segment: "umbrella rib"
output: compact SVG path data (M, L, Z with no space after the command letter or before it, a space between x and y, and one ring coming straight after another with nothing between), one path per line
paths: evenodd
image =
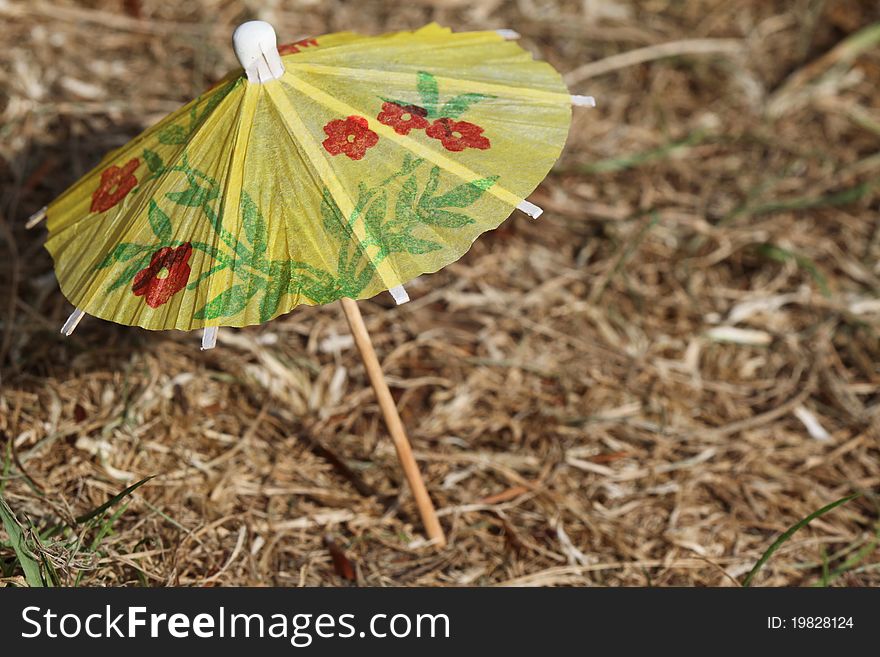
M242 94L235 108L229 108L235 112L235 120L230 122L230 130L235 131L229 164L224 163L224 159L219 152L216 158L205 168L223 184L230 180L229 169L234 166L235 159L239 152L235 144L236 135L242 122L249 126L252 117L241 117L248 106L248 86L244 85ZM230 258L235 259L239 255L236 242L232 242L233 234L228 229L228 225L223 216L224 202L217 204L217 227L204 237L204 241L219 252L221 241L230 249ZM224 115L220 110L226 100L234 95L231 89L214 111L190 136L184 148L177 156L175 162L179 162L202 143L202 139L209 139L211 131L204 129L213 121L224 122ZM198 231L203 231L206 223L201 218L197 220L191 219L192 223L180 221L175 222L175 243L194 242L195 229L191 225L198 226ZM209 301L214 298L214 291L217 287L217 282L220 277L218 272L205 279L205 299ZM181 297L177 297L163 307L170 318L175 313L179 316L183 301ZM199 276L213 267L206 253L200 260ZM188 331L205 324L192 325L195 321L190 310ZM226 175L222 177L218 174L226 168ZM173 323L180 327L182 322L178 319ZM142 312L146 309L141 306L138 312Z
M210 138L215 126L225 124L224 115L227 107L240 115L245 105L247 96L247 85L243 86L244 92L238 103L232 105L238 95L235 91L236 82L230 82L231 87L224 97L192 132L182 146L166 164L169 169L180 166L193 151L198 149L200 145ZM187 330L194 330L192 313L181 315L182 298L178 297L162 306L161 311L167 319L163 323L172 322L175 327ZM232 234L227 230L219 213L222 206L218 204L218 227L213 232L213 239L207 239L215 249L219 250L220 241L228 245L234 259L237 253L236 246L231 240ZM190 217L187 221L179 220L174 222L174 243L194 242L192 224L202 226L201 220ZM217 276L211 276L206 280L207 300L213 299L213 292L216 287ZM135 323L141 325L140 316L149 310L144 304L136 307L137 318ZM217 175L213 170L214 166L205 161L200 167ZM158 182L154 192L147 198L154 198L156 193L163 189ZM188 317L186 325L182 324L180 319L173 318ZM206 257L200 261L203 267L209 264ZM234 147L232 153L234 159L236 151ZM217 168L223 168L221 162ZM216 93L223 93L222 88ZM227 236L224 240L224 230ZM202 268L199 273L205 272ZM188 214L188 209L183 212ZM142 210L137 213L142 214Z
M473 182L482 178L479 174L407 136L399 135L393 128L369 119L370 128L384 137L397 143L412 153L457 176L466 182ZM283 79L318 103L344 116L354 114L363 116L363 112L331 96L327 93L291 74L289 68ZM517 207L523 199L497 184L490 186L486 191L511 206Z
M266 89L278 108L283 121L293 139L305 149L308 159L315 168L320 178L339 207L345 217L350 217L355 209L355 205L342 183L334 172L294 106L279 85L267 83ZM400 284L401 278L388 259L383 259L378 261L368 253L367 249L362 247L364 253L373 265L386 288L390 288ZM351 227L354 235L362 245L368 241L362 222L356 222Z
M306 172L317 190L322 188L323 182L318 176L295 140L291 140L293 146L292 150L296 163L282 162L278 166L294 166ZM302 235L297 235L298 239L308 241L313 251L318 254L325 271L332 271L336 259L327 257L326 249L321 248L321 241L313 231L307 231ZM301 280L296 283L295 292L288 310L300 304L303 296L302 289L303 285ZM273 101L266 104L286 130L290 134L289 129L280 110ZM290 230L279 231L284 237L287 252L291 261L295 261L294 252L290 245ZM285 170L279 174L294 177L295 173Z
M243 228L240 224L240 208L245 172L245 160L256 111L260 85L247 84L239 106L239 113L234 130L230 159L226 176L227 184L222 203L218 207L218 225L236 238ZM213 298L217 276L211 276L208 280L208 292L207 297L209 301ZM214 235L214 248L218 248L221 237L218 230ZM233 246L231 256L234 263L238 260L240 253ZM234 233L228 228L235 223L239 223L238 228ZM229 275L234 278L234 269L231 265Z
M434 75L439 84L471 92L525 99L539 100L571 104L573 98L569 93L548 91L525 87ZM367 80L384 83L395 82L408 84L414 81L415 73L351 67L340 67L327 65L295 62L287 67L289 72L301 71L340 77L351 77L358 80Z

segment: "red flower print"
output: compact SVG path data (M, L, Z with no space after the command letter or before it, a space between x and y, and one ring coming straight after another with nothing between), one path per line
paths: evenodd
M285 44L278 47L279 54L283 55L299 53L301 48L318 45L316 38L306 38L289 44Z
M382 110L377 117L378 121L393 128L399 135L406 135L413 129L424 129L430 124L424 117L428 114L424 108L414 105L402 106L392 102L384 102L382 106Z
M117 205L138 183L137 179L134 175L134 171L139 167L141 161L137 158L133 158L122 167L111 165L101 173L101 183L92 195L91 212L103 212Z
M469 148L474 148L484 150L490 148L490 140L483 136L483 128L474 124L464 121L458 121L448 118L440 118L435 121L426 130L426 134L430 137L440 140L442 144L447 150L459 152Z
M133 282L132 291L135 296L144 296L148 305L154 309L166 303L175 294L184 288L191 273L191 269L188 263L192 250L191 243L186 243L176 248L164 247L155 252L148 267L137 273Z
M323 128L328 137L321 143L331 155L337 155L343 153L353 160L358 160L362 159L367 149L373 147L378 141L378 135L369 128L367 119L361 116L350 116L343 120L338 119L330 121Z

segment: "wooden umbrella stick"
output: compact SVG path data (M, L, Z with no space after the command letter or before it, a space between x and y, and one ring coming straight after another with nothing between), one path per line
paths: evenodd
M386 381L359 308L356 301L344 297L341 301L344 312L373 388L407 480L410 486L424 526L428 536L439 547L446 546L446 539L435 510L414 457L411 446Z

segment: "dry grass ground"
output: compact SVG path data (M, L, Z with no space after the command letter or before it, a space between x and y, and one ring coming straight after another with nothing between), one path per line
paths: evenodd
M84 585L348 585L352 577L360 585L736 585L779 532L814 510L853 491L865 494L799 531L766 565L757 585L808 585L825 577L835 585L880 585L877 488L880 482L880 7L875 0L644 0L543 0L172 2L145 0L0 0L0 323L2 495L21 520L43 530L91 510L136 480L157 475L133 494L105 537L67 530L42 541L63 582ZM537 223L519 215L478 241L463 260L410 286L413 303L394 309L386 295L361 305L451 542L439 553L427 547L339 305L298 310L263 327L222 332L218 349L201 354L196 335L151 332L90 320L67 340L57 330L71 308L58 291L42 230L24 231L23 221L90 168L105 151L123 143L235 66L229 38L236 23L255 16L273 22L283 40L344 29L375 33L436 21L460 29L513 27L523 34L522 44L566 73L573 92L597 95L600 108L577 111L565 155L532 199L548 211ZM9 546L0 549L8 578L18 576Z

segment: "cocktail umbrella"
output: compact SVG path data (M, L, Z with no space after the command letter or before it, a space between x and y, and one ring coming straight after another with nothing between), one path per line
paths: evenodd
M445 539L355 300L390 291L397 303L409 300L402 284L458 260L481 233L496 227L516 208L536 219L542 210L524 199L547 174L566 142L572 104L593 105L591 97L571 96L557 71L520 49L511 30L459 33L432 24L418 30L371 37L341 32L277 47L273 28L257 20L239 26L232 39L242 70L233 71L208 91L113 153L28 223L47 218L47 243L62 292L76 308L61 330L68 336L85 315L148 329L203 329L202 349L214 347L219 326L241 327L265 322L302 304L323 304L340 299L430 539L441 546Z

